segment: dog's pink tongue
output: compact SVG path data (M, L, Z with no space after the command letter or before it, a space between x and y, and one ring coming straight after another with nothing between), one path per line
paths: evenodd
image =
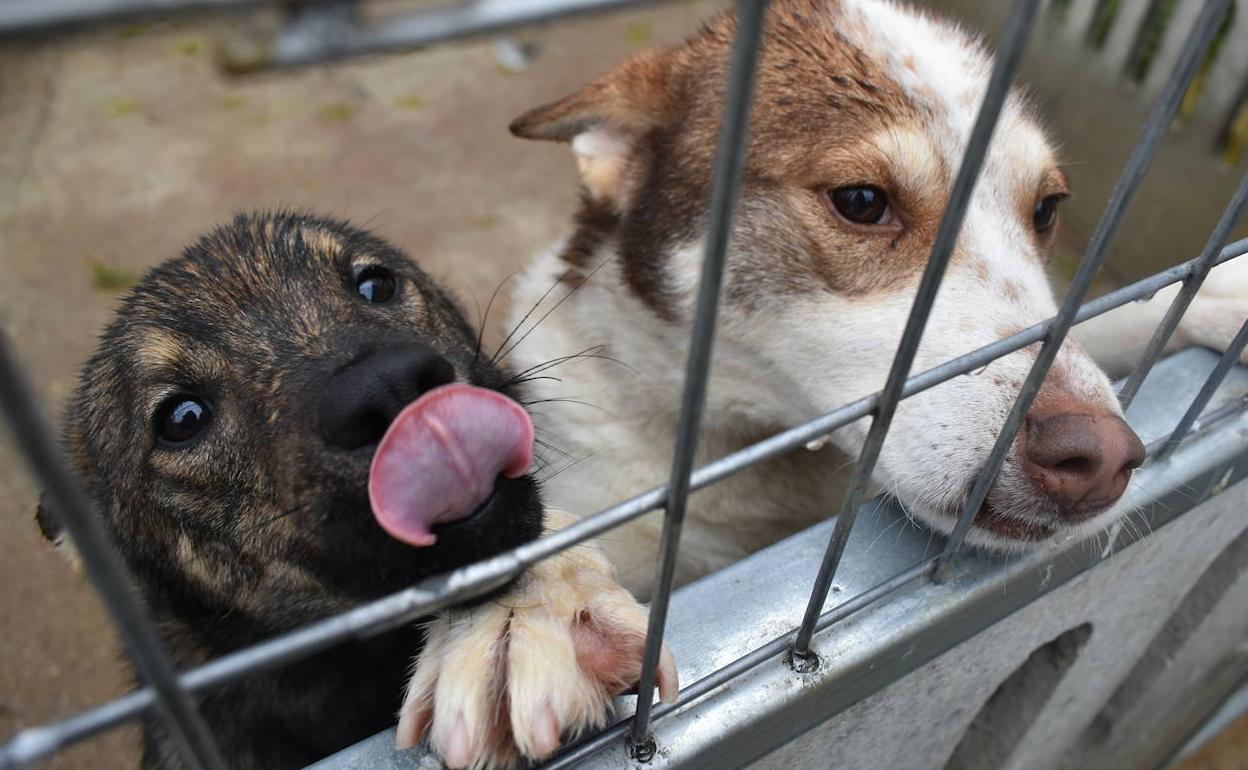
M433 525L465 518L490 495L498 476L513 478L522 475L532 462L533 426L525 410L514 401L494 391L464 384L453 384L430 390L397 415L382 439L372 461L369 480L369 495L374 515L381 526L394 537L417 546L433 545L437 537L430 531Z

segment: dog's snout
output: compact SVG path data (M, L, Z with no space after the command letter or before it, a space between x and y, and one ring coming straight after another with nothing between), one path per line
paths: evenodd
M1068 520L1081 521L1106 508L1118 499L1124 492L1132 471L1145 459L1145 449L1137 435L1120 417L1110 414L1062 413L1028 416L1023 463L1028 474L1044 494L1057 503L1060 515Z
M455 380L454 369L450 362L429 347L418 343L380 348L368 353L332 375L321 395L319 421L321 435L330 447L349 450L378 443L397 414L406 406L427 391Z

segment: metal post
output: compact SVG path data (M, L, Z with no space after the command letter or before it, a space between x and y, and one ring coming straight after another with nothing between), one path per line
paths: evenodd
M666 511L654 597L651 604L636 713L629 739L630 753L640 761L649 761L655 750L653 739L648 735L649 719L682 528L705 400L723 270L743 171L756 65L762 38L767 0L740 0L737 11L737 28L727 86L727 95L714 169L709 228L688 357L673 462L666 501Z

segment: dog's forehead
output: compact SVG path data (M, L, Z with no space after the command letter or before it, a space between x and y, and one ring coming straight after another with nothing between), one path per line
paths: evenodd
M965 149L989 81L994 60L980 40L952 22L903 5L879 0L842 0L842 23L850 40L879 64L882 76L895 85L921 119L919 124L951 168L956 168ZM1009 93L1001 113L988 164L988 173L1010 170L1030 184L1056 162L1053 150L1037 121L1035 111L1016 87Z
M218 232L189 248L183 256L158 268L135 291L133 304L122 313L147 325L206 341L227 341L243 331L276 333L291 330L333 310L346 301L338 248L331 248L315 230L295 230L265 234L263 229L251 232L235 228Z
M942 168L945 186L951 182L966 146L992 70L993 57L979 40L954 23L907 6L881 0L783 0L772 5L757 89L753 154L760 171L799 173L813 154L835 155L837 151L873 144L884 152L889 148L879 138L906 132L920 137ZM984 176L997 176L999 185L1033 187L1056 158L1026 98L1015 88L1006 99ZM699 45L725 46L730 38L727 29L705 33ZM708 111L717 109L712 99L703 108Z
M114 329L141 365L150 370L207 361L213 356L263 358L279 349L302 355L316 355L333 333L358 321L366 321L354 284L354 271L366 265L382 265L411 278L412 288L395 314L397 321L418 328L436 324L436 312L425 295L423 274L405 255L370 235L333 222L294 215L255 215L238 218L197 241L180 256L157 267L138 285L121 308Z

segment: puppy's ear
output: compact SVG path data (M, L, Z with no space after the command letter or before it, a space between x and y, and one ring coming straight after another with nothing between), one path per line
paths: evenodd
M668 124L675 119L677 106L675 67L677 55L671 50L650 50L634 56L567 97L526 112L510 124L511 133L522 138L571 142L583 180L593 198L619 201L625 196L624 179L634 144L644 133Z
M531 110L516 118L510 125L511 133L522 138L561 141L571 141L581 133L605 126L623 134L635 135L662 124L668 118L675 101L672 86L673 52L661 48L643 52L630 58L567 97Z
M58 545L64 536L64 530L58 519L52 512L46 492L40 496L36 510L36 522L43 536L54 545Z
M68 559L77 573L82 574L82 566L80 557L76 548L51 507L46 494L42 494L36 508L36 522L43 536L63 555Z

